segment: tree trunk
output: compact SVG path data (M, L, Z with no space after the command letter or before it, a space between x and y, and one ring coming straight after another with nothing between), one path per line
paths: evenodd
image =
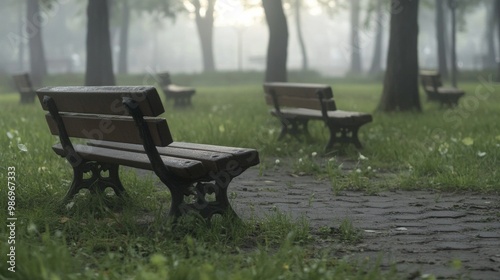
M495 44L494 40L495 36L495 2L486 1L484 2L487 14L486 21L485 38L487 47L486 52L483 59L483 67L486 69L496 69L496 63Z
M41 86L44 78L47 74L47 67L42 37L42 24L44 21L40 11L40 6L38 0L27 0L27 18L26 31L28 35L29 41L30 67L30 74L32 82L36 87Z
M88 4L87 13L88 20L87 27L87 40L86 44L87 50L87 57L86 68L85 85L90 86L94 86L115 85L115 79L113 69L111 46L110 38L109 23L108 0L89 0Z
M24 71L24 66L25 44L25 40L19 40L19 42L18 47L19 45L18 54L18 63L19 73L25 72ZM18 4L19 4L18 27L18 32L21 37L24 31L23 28L24 8L24 4L23 1L19 1Z
M389 47L387 61L387 68L384 80L384 85L383 92L378 109L385 112L396 111L408 111L412 110L421 111L419 95L418 74L418 12L419 0L392 0L391 6L398 11L391 14Z
M282 1L280 0L262 0L264 11L269 29L269 40L268 44L266 68L265 81L270 82L287 82L287 70L286 66L287 62L288 32L286 17L283 10Z
M384 0L377 0L376 7L376 18L378 19L376 23L376 35L375 40L374 51L371 66L369 72L371 75L376 74L382 71L381 61L382 53L383 34L384 26L384 20L385 18L383 14L383 6Z
M446 3L442 0L436 0L436 33L438 52L438 68L440 73L443 78L448 79L448 72L446 52L446 40L447 34L445 12L445 7Z
M498 50L499 56L500 54L500 0L496 0L495 3L496 22L497 28ZM496 62L497 64L497 82L500 82L500 62Z
M457 4L456 0L448 0L448 2L451 12L451 33L452 37L451 42L451 80L452 86L456 88L457 86L457 71L458 73L457 66L456 44L456 14Z
M295 17L296 29L300 47L302 58L302 70L305 71L308 69L308 60L307 53L302 31L301 28L301 16L300 12L301 8L301 4L302 0L296 0L295 3Z
M129 0L123 0L122 11L122 15L120 31L119 46L120 44L118 63L118 74L126 74L128 71L128 36L129 32L130 14Z
M360 28L359 24L360 4L360 0L351 0L351 18L350 16L351 22L351 60L350 73L355 74L360 74L362 70L361 59L361 47L359 37L359 28Z
M216 0L208 0L208 5L204 16L201 15L201 5L199 0L193 0L193 4L195 7L195 19L199 35L203 61L203 68L204 72L208 72L215 71L215 67L213 45L213 36L214 14L214 9Z

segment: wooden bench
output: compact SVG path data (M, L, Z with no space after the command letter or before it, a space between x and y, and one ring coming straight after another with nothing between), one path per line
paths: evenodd
M169 216L176 218L189 211L194 211L209 220L214 214L234 213L229 203L227 193L228 186L232 179L250 167L259 164L258 151L249 149L178 142L173 141L166 119L157 117L165 111L155 87L47 87L37 90L37 94L44 110L48 111L46 118L51 134L59 136L60 143L52 147L56 154L67 159L74 172L73 181L64 199L65 203L82 189L89 189L91 193L102 192L108 187L112 188L118 196L125 195L125 190L119 178L118 169L120 165L141 169L152 170L171 192L172 199ZM91 139L84 144L73 144L70 138Z
M372 121L372 117L370 114L337 110L331 87L327 85L316 84L281 83L275 82L270 83L265 83L264 87L266 103L274 107L270 113L281 120L282 128L281 133L278 139L282 139L286 134L295 135L302 133L309 135L307 126L309 120L319 120L323 121L330 131L330 138L326 146L325 150L330 150L335 143L352 143L358 148L363 148L358 138L358 131L361 126Z
M22 73L24 74L13 75L12 77L15 85L17 89L20 94L20 103L24 104L29 103L33 103L36 95L34 90L32 84L30 77L28 73Z
M163 92L164 92L166 100L173 99L175 107L186 107L192 105L191 100L192 96L194 95L196 91L194 88L188 87L179 86L172 83L171 78L169 73L160 73L156 75L159 83Z
M435 101L439 102L441 107L444 105L448 105L450 107L457 106L459 100L465 93L464 91L456 88L450 87L444 87L439 73L435 71L420 71L420 77L421 83L423 88L426 93L428 101Z

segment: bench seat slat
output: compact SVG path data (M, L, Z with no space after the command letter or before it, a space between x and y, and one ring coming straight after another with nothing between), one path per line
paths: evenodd
M146 154L120 150L111 149L99 147L95 147L78 144L74 146L75 151L85 160L113 163L146 170L152 170L152 166ZM201 162L196 160L176 158L167 156L161 156L164 165L176 175L182 178L191 179L203 178L207 172ZM52 148L58 155L65 156L65 152L61 144L55 144Z
M169 93L190 94L194 94L196 90L194 88L181 86L171 84L164 87L163 88L164 91L168 91Z
M343 125L361 125L372 121L372 116L366 113L346 111L338 110L333 111L328 111L328 118L336 123ZM280 116L287 118L299 118L312 119L323 120L323 117L321 111L308 109L298 108L287 108L281 110ZM279 116L278 115L275 110L271 110L271 114L275 116Z
M161 101L154 87L129 87L131 86L123 87L115 86L85 87L71 86L69 87L46 87L37 90L37 94L44 110L48 110L43 101L44 96L49 96L54 99L59 112L73 112L93 114L122 115L130 115L122 103L122 97L129 97L137 101L142 112L146 116L156 117L165 112Z
M279 96L277 99L279 105L283 107L295 107L306 108L310 109L321 110L321 104L317 96L314 98L304 98L292 97ZM322 100L327 110L336 110L336 105L333 99ZM266 95L266 104L274 106L274 101L271 95Z
M61 116L69 137L85 138L89 139L113 141L139 144L143 143L136 125L134 121L131 117L115 117L107 115L103 116L93 115L87 115L67 113L61 114ZM148 125L150 131L154 142L156 146L165 146L169 144L173 141L166 121L162 118L146 118L145 121ZM53 135L59 135L57 124L51 115L47 113L46 118L50 130Z
M204 144L193 143L181 142L172 142L168 147L197 150L204 151L222 153L226 153L232 155L233 157L232 159L237 161L240 166L246 168L257 164L261 161L259 161L258 151L254 149L240 148L234 147L220 146Z
M178 158L193 159L202 162L207 171L214 171L216 172L227 169L230 160L237 160L242 156L234 156L228 153L189 149L169 147L156 147L160 155L170 156ZM106 141L91 141L87 143L92 146L109 148L127 151L144 153L145 151L142 145L121 143Z
M454 95L459 95L461 96L465 94L466 93L462 90L456 88L446 87L438 87L438 89L437 89L439 94Z
M323 98L328 99L333 98L333 93L330 86L323 84L311 84L293 83L273 82L269 82L263 84L264 91L268 94L274 93L278 97L282 96L304 98L318 98L317 91L322 91L323 95Z

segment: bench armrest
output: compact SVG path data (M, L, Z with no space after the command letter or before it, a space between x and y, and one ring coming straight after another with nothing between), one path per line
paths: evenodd
M139 134L143 141L143 146L146 153L151 163L152 168L155 173L161 180L165 182L167 181L174 182L178 181L176 177L175 179L172 174L173 174L165 165L156 147L152 138L151 133L148 126L144 120L144 116L138 105L137 101L129 97L123 97L122 102L129 112L129 113L133 118L136 124L139 131Z
M323 90L319 89L316 93L318 96L318 97L321 107L322 116L326 125L328 122L328 110L326 105L324 102L324 95Z

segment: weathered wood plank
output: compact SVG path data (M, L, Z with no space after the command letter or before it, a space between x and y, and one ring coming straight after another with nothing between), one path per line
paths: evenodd
M331 87L327 85L323 84L314 84L292 83L270 82L268 83L264 83L263 87L265 92L268 94L274 93L277 97L282 96L302 98L318 98L318 92L321 91L324 99L328 99L333 98L333 93Z
M71 113L60 113L62 119L69 137L84 138L88 139L112 141L138 144L142 144L143 142L139 134L139 131L134 121L131 117L119 117L75 114ZM156 146L166 146L173 142L168 125L165 119L161 118L146 118L145 121L148 125L153 140ZM50 130L53 135L59 135L57 124L50 114L46 114L46 119Z
M280 107L286 107L305 108L312 109L321 110L321 104L318 97L314 98L309 98L289 97L281 95L283 96L277 96L277 101ZM329 99L327 100L322 100L325 105L327 111L336 110L336 105L334 99ZM274 101L271 95L266 94L265 98L268 105L275 106Z
M129 114L122 102L122 97L128 97L137 101L142 112L146 116L158 116L164 112L160 97L154 87L138 86L111 86L89 87L70 86L68 87L48 87L42 88L36 91L44 110L48 110L43 102L44 96L49 96L53 98L60 112L73 112L93 114L100 114L129 116Z
M372 116L366 113L337 110L335 111L328 111L328 120L342 125L361 125L372 121ZM316 110L298 108L290 109L282 109L279 116L292 119L297 118L309 119L320 120L325 120L321 112ZM271 114L278 116L275 110L271 110Z
M232 154L232 160L237 161L239 166L246 168L257 164L260 162L259 158L258 151L254 149L241 148L235 147L219 146L213 145L192 143L180 142L174 142L169 145L169 147L196 150L214 152Z
M22 73L24 74L13 75L12 77L14 81L14 83L17 89L20 94L20 102L23 103L33 103L35 99L36 94L31 81L28 73Z
M198 150L170 147L166 147L157 147L159 154L162 155L186 159L192 159L200 161L208 171L213 171L218 172L227 169L229 165L229 163L234 157L233 155L228 153ZM109 148L133 152L146 153L142 145L121 143L106 141L89 141L88 145L99 147Z
M151 164L146 154L98 147L78 144L73 146L75 150L84 160L118 164L141 169L152 170ZM196 180L205 176L207 172L200 161L188 159L184 159L167 156L161 156L161 158L166 167L177 176L183 178ZM65 156L65 152L61 145L62 144L55 144L52 148L58 155Z

